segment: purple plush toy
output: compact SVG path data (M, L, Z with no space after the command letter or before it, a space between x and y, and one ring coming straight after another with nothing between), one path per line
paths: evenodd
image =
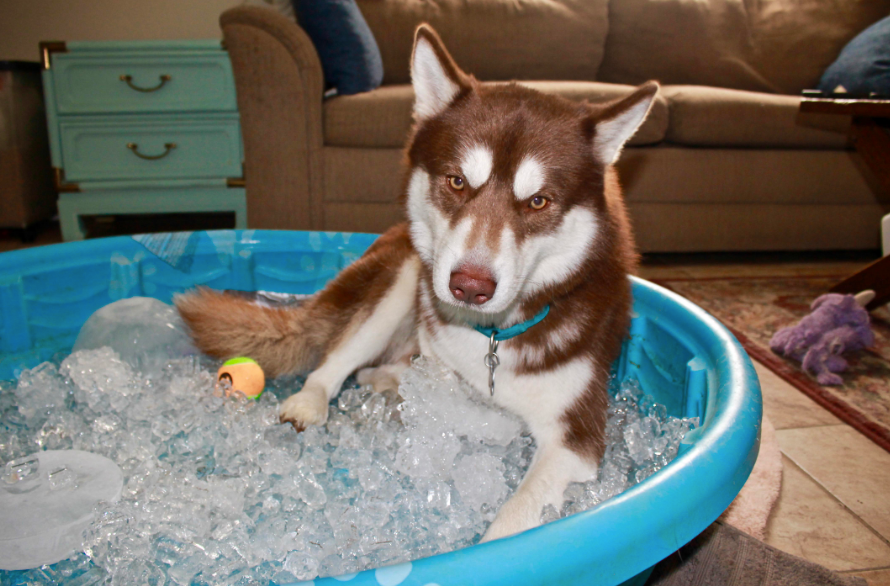
M816 299L811 306L811 313L803 318L797 325L785 328L777 332L770 341L771 351L802 362L803 370L816 376L817 381L823 385L840 385L843 381L836 373L844 371L848 363L840 354L866 348L874 343L874 335L870 327L870 316L854 295L825 294Z

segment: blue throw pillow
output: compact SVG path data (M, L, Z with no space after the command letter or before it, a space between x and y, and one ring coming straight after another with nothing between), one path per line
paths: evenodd
M373 90L381 84L383 77L383 64L378 46L355 0L293 0L298 22L312 40L321 61L327 88L335 88L338 94L353 94Z
M846 45L835 62L826 70L821 79L818 89L824 92L833 92L839 85L844 87L851 96L866 97L873 93L885 98L890 96L890 15L866 29Z

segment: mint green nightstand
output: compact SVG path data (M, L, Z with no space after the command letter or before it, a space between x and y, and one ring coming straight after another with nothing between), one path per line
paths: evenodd
M186 41L162 41L41 43L46 110L62 234L64 241L84 239L82 215L234 211L237 229L247 228L246 199L243 176L243 153L233 74L228 55L218 40L194 40Z

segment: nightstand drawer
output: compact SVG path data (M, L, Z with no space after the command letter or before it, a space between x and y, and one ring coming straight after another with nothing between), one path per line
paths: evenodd
M59 124L63 167L67 181L115 180L128 179L183 179L240 177L242 173L242 154L239 119L236 115L191 116L187 119L170 116L139 117L135 116L121 116L110 118L80 117L76 119L61 120Z
M202 111L236 111L234 80L228 54L221 50L216 52L200 51L163 52L115 55L70 52L53 54L51 70L55 89L56 110L58 114L178 112Z

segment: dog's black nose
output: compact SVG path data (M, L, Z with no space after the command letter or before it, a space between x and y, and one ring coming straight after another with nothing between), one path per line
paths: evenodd
M490 300L494 293L497 285L489 271L481 267L469 265L461 267L450 275L449 288L452 294L457 300L474 305L481 305Z

